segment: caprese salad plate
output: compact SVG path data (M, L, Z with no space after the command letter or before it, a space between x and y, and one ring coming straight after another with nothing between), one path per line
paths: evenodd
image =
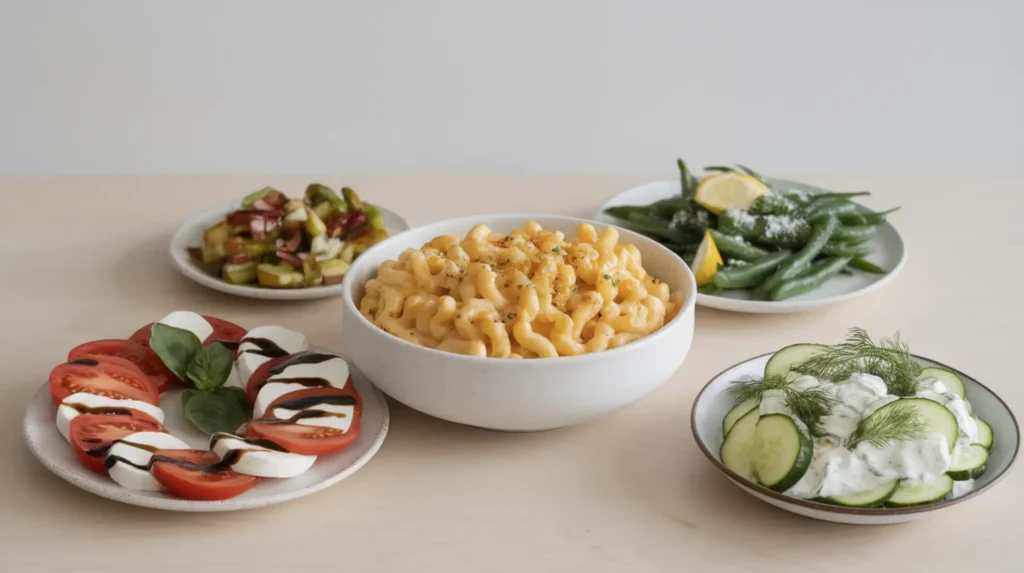
M875 342L862 330L854 329L843 343L831 345L813 343L797 344L734 365L711 380L696 398L691 414L691 425L698 447L717 469L742 490L776 507L811 518L849 524L889 524L917 519L981 495L1005 476L1016 459L1020 439L1017 421L1008 406L992 391L968 375L930 359L915 355L896 337Z
M685 170L681 179L650 182L616 194L599 207L591 218L606 224L624 226L658 240L684 258L698 277L697 305L728 311L761 314L802 312L840 303L872 293L890 283L906 265L907 250L901 237L884 213L875 213L844 196L865 193L837 193L800 182L758 177L756 184L765 194L794 209L798 198L810 203L801 209L840 210L838 223L830 226L809 216L802 218L794 214L763 214L771 209L758 203L749 209L729 208L717 216L698 207L697 216L685 210L673 212L674 202L684 203L682 178L692 179ZM801 229L792 242L773 247L759 242L761 232L781 241L791 229ZM740 172L728 172L722 176L750 182L755 179ZM869 224L862 224L863 217L874 217ZM813 205L815 198L823 198L820 205ZM798 261L807 267L797 272ZM844 233L857 236L842 240ZM709 277L702 287L702 274Z
M230 294L251 298L277 300L305 300L335 296L341 293L341 281L350 264L363 252L383 239L408 229L410 225L400 215L381 206L364 201L352 190L346 187L340 194L322 184L315 183L308 186L303 196L290 198L278 190L268 187L247 195L241 201L209 209L194 216L182 224L171 240L170 256L177 269L188 278L207 287Z
M46 468L78 488L120 502L165 510L199 512L240 510L267 506L312 494L348 477L365 465L382 445L390 423L385 397L340 355L311 348L303 334L277 326L262 326L247 330L224 320L187 311L175 311L124 339L104 339L81 344L70 351L66 361L56 366L27 408L23 429L29 448Z

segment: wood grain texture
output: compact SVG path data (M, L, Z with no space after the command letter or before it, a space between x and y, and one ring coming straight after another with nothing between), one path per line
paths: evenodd
M789 315L745 315L698 309L695 342L687 360L668 385L626 410L582 426L537 434L504 434L463 427L433 419L392 402L392 429L380 453L357 475L317 495L262 510L218 515L174 514L120 505L82 492L49 474L23 446L20 427L25 403L72 346L91 339L122 337L174 309L191 309L251 326L274 323L306 332L312 343L341 351L338 299L285 303L237 298L204 289L176 273L165 251L172 232L191 214L269 184L295 194L311 181L354 186L364 197L400 212L414 225L457 216L488 213L537 212L585 216L612 194L641 182L673 176L664 172L647 176L293 176L0 179L0 256L4 262L2 350L4 399L0 405L0 570L16 572L129 571L144 563L149 571L420 571L424 573L711 571L828 572L891 571L913 563L934 571L1011 571L1024 557L1014 529L1024 508L1024 476L1016 470L988 494L921 522L878 528L832 525L790 515L746 496L716 472L697 450L688 430L689 407L703 383L728 365L796 341L838 341L852 324L880 334L899 330L916 351L971 373L1017 409L1024 401L1024 388L1019 379L1024 249L1022 178L835 177L791 178L838 189L871 189L870 206L904 205L892 219L908 246L908 266L892 285L873 295L818 312Z

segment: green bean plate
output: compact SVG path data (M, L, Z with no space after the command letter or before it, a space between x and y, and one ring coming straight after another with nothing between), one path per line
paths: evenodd
M697 294L697 305L729 311L751 313L789 313L811 310L843 302L875 291L892 282L906 262L907 254L903 240L884 214L877 214L859 203L852 207L848 198L816 186L780 179L764 178L764 182L776 193L808 198L830 192L830 197L818 197L811 203L817 211L805 217L817 223L794 230L794 245L768 245L766 249L743 241L744 232L756 233L760 230L753 224L744 229L745 220L729 221L728 212L719 216L711 231L729 267L722 267L714 282ZM626 227L651 236L690 262L695 249L695 237L685 225L665 224L666 214L658 211L673 209L673 201L682 197L682 183L677 179L643 184L615 195L598 208L591 218L597 222ZM820 251L819 261L800 260L801 246L823 232L833 237ZM827 218L838 218L841 224L829 223ZM782 255L792 248L791 260Z

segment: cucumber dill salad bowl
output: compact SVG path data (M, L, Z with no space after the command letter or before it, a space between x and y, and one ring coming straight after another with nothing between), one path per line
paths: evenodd
M1018 452L1019 428L1011 411L999 397L971 377L932 360L913 355L899 336L873 341L864 330L852 328L846 340L838 345L796 344L733 366L712 380L699 394L691 414L691 425L699 448L728 478L748 492L773 505L804 516L843 523L882 524L909 521L976 496L996 483L1009 470Z
M764 177L746 166L708 166L703 176L698 177L680 159L678 180L653 182L624 191L605 202L592 217L596 220L622 226L654 239L675 252L692 267L699 289L697 304L725 310L758 313L779 313L801 311L839 302L876 290L891 280L901 270L906 258L904 243L888 219L899 207L876 212L854 201L870 195L868 191L835 192L800 183Z

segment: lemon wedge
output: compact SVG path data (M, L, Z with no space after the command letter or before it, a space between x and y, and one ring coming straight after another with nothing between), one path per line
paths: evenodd
M723 260L715 243L710 233L706 232L699 246L691 265L698 286L702 286L711 282L714 277L718 272L720 266L723 265Z
M749 208L757 198L770 193L769 189L759 180L747 174L732 172L728 172L704 177L699 183L695 193L695 202L714 214L719 214L726 209L732 208L745 209Z

